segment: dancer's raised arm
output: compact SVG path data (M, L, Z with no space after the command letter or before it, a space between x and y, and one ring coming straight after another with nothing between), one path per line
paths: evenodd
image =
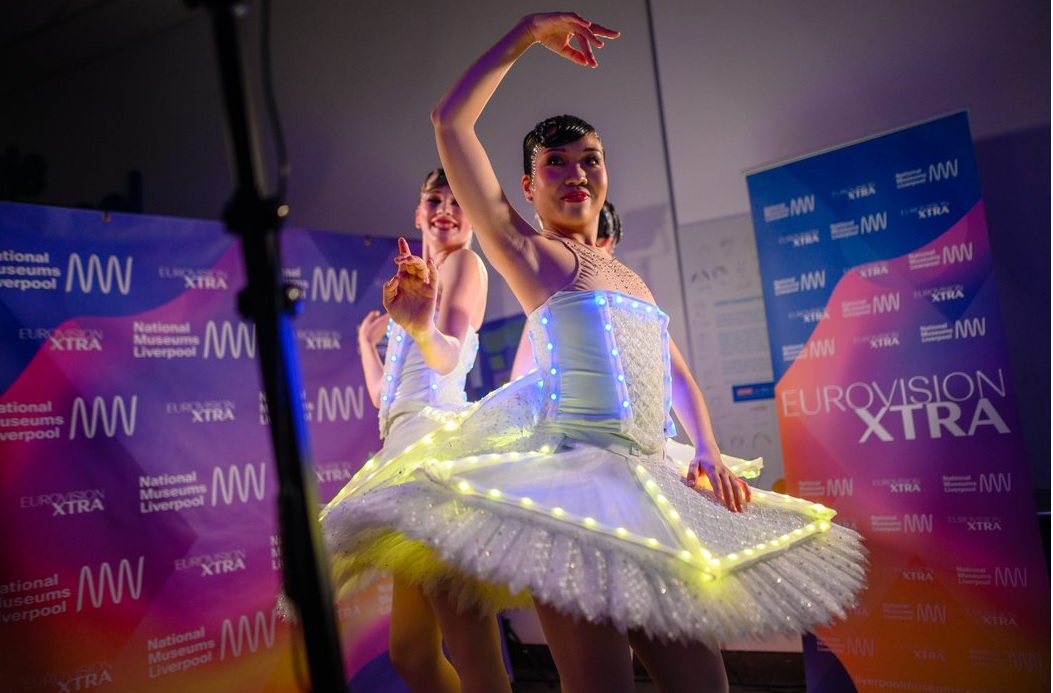
M472 64L441 100L432 112L438 150L452 188L475 226L483 252L494 266L506 279L524 307L541 303L549 294L539 285L538 276L550 270L534 245L537 235L528 222L520 216L509 202L475 129L475 124L495 91L515 61L533 45L539 43L567 59L584 66L596 67L594 48L602 47L604 38L615 38L620 34L588 21L573 13L548 13L526 16Z

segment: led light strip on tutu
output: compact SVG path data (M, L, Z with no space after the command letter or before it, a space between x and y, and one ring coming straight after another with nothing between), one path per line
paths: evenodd
M575 522L593 532L598 532L657 551L674 556L692 568L702 583L710 582L726 574L830 529L834 511L819 504L787 496L754 490L754 502L783 506L812 516L815 521L770 540L724 556L716 556L702 544L693 530L684 526L679 514L660 491L657 483L643 465L636 465L635 472L638 480L677 533L684 547L678 551L664 545L655 538L638 535L625 528L604 525L592 517L575 515L560 507L541 508L529 497L512 495L498 488L484 487L464 479L457 480L452 486L461 496L474 496L551 517L563 522ZM491 454L469 457L459 463L431 459L422 465L426 474L438 483L449 485L456 471L478 465L500 464L543 457L552 453L552 447L547 445L536 451Z

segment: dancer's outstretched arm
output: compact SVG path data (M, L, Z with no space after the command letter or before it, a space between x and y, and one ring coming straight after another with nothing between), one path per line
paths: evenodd
M399 253L395 259L398 269L396 274L383 285L383 304L393 320L402 327L417 343L428 366L442 374L451 372L458 362L461 346L460 339L446 334L440 330L435 321L438 292L439 273L432 260L413 255L405 238L399 237Z
M702 475L707 477L718 499L730 510L741 511L750 499L749 487L724 464L714 433L707 405L701 390L689 369L681 353L674 343L670 340L671 367L673 379L673 408L696 448L695 456L690 464L686 482L693 487L699 482Z
M379 408L382 388L383 372L383 363L378 351L377 346L386 333L389 316L380 310L371 310L365 317L358 327L358 344L365 383L371 399L375 407Z

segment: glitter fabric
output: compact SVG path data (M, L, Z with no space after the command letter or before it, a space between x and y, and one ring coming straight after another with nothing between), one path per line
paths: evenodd
M324 513L322 530L340 582L350 584L372 570L394 571L430 589L445 588L466 605L489 610L521 605L528 597L592 621L609 621L621 630L640 629L657 638L708 642L802 632L845 615L865 583L865 557L858 533L831 523L833 510L802 500L757 489L745 513L730 513L709 492L686 487L677 470L685 460L668 455L670 380L666 315L636 292L633 277L622 276L620 263L608 265L612 276L593 275L586 285L616 284L607 288L558 292L528 318L538 369L498 390L414 440L400 434L403 450L392 449L382 468L400 470L397 475L360 473L366 484L333 500ZM748 469L750 462L727 460Z

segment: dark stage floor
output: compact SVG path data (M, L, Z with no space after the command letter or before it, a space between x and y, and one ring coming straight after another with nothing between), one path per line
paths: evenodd
M725 651L723 655L730 682L730 693L803 693L806 689L803 659L802 653ZM511 647L510 653L515 679L513 686L515 693L550 693L559 691L558 679L546 646L530 644ZM636 690L640 692L656 691L657 689L641 668L637 666Z

